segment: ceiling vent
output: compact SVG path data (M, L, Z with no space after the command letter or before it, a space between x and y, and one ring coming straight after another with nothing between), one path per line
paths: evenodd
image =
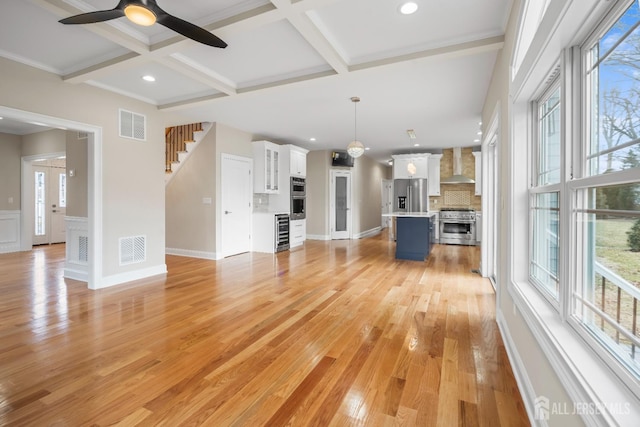
M441 184L472 184L476 182L474 180L463 175L462 174L462 161L461 148L457 147L453 149L453 175L447 178L441 180Z
M121 137L144 141L146 140L146 116L132 112L120 108L119 113L119 134Z

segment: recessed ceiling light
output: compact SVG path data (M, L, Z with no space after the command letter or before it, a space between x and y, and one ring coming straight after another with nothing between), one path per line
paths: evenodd
M407 2L403 4L402 4L400 8L400 12L405 15L409 15L414 13L417 11L418 7L417 3L413 2Z
M480 142L480 139L474 139L473 143L474 142L477 142L475 143Z
M315 142L316 140L316 138L312 137L308 140L311 142Z
M0 120L4 119L2 118L4 117L0 117Z
M482 135L482 131L478 131L477 134L478 135Z
M370 147L365 147L365 150L368 150L366 151L370 150Z
M148 82L155 82L156 80L154 76L150 75L145 75L141 78L144 80Z
M415 147L417 147L421 145L419 143L415 143L414 146Z

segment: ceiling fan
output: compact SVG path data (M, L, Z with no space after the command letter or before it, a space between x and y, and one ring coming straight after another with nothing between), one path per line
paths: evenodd
M108 10L104 10L85 13L73 16L58 21L63 24L87 24L107 21L125 16L130 20L138 25L147 26L153 25L156 22L186 37L207 45L220 48L224 48L228 45L222 40L208 31L200 27L169 14L159 7L155 0L120 0L115 8Z

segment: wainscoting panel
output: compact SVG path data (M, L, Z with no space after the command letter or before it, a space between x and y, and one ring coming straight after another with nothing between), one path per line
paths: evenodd
M20 251L20 210L0 210L0 253L7 253Z
M70 217L65 217L66 235L66 257L64 277L87 282L88 280L88 260L89 256L88 227L88 218L84 217Z

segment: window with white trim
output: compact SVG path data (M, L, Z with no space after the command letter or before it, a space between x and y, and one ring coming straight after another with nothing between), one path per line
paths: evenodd
M613 369L637 394L640 388L640 6L637 1L627 0L625 5L614 9L580 48L572 50L581 55L566 55L560 69L533 104L533 133L530 156L532 171L529 188L529 280L557 311ZM580 127L568 122L563 130L562 111L568 111L567 119L581 117ZM579 83L571 80L578 75L567 70L577 68L581 70Z
M573 218L576 278L570 313L587 337L591 344L605 350L619 362L619 366L640 378L640 336L638 309L640 298L640 50L640 10L638 2L634 1L608 24L603 25L583 47L584 113L585 120L582 146L577 141L574 148L583 153L580 174L568 185L568 197Z
M537 103L537 123L536 136L533 149L535 159L530 194L531 245L530 272L530 280L548 297L555 301L559 299L559 230L561 167L561 130L560 109L561 105L559 81L556 80Z

